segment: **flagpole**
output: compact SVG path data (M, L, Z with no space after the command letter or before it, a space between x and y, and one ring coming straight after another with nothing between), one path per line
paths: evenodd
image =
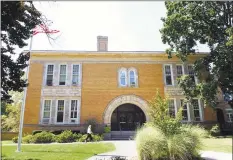
M24 94L21 107L20 120L19 128L18 143L16 152L21 152L21 148L22 134L23 129L24 117L25 104L27 93L27 87L24 87ZM28 64L26 72L26 82L28 82L29 69L30 65L30 56L32 47L33 37L33 33L31 36L29 50L29 57Z

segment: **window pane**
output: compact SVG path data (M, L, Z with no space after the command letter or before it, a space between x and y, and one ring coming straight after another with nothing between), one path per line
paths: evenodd
M197 101L196 99L192 101L192 105L194 112L194 120L196 121L200 121L201 120L200 117L200 113L198 99Z
M60 78L59 85L65 85L66 75L60 75Z
M50 112L44 112L44 117L42 118L50 118Z
M183 74L182 66L180 65L178 65L176 66L177 70L177 76L178 78L182 76Z
M175 106L174 102L175 104L174 100L169 100L168 104L169 106L169 114L171 117L175 117Z
M64 107L64 100L58 100L58 111L62 111L63 113Z
M79 72L79 65L73 65L73 74L78 74Z
M171 74L171 70L170 66L165 66L165 73L166 75L170 75Z
M121 71L120 76L120 81L121 85L125 86L126 84L126 72L125 71Z
M63 122L63 112L58 112L57 115L57 122Z
M172 85L172 80L171 76L166 76L166 85Z
M78 75L73 75L72 84L78 84Z
M69 118L77 118L77 100L71 100L71 117Z
M66 74L66 65L61 65L60 68L60 74Z
M188 73L193 82L195 82L195 77L194 73L193 66L188 66Z
M54 65L48 65L47 72L47 74L53 74L53 69Z

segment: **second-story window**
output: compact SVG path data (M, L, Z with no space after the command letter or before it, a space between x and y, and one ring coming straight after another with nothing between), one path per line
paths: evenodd
M66 65L60 65L60 74L59 81L59 85L66 85Z
M128 70L129 84L130 87L136 87L138 82L137 71L135 68L129 68Z
M125 68L122 68L119 72L119 78L120 86L126 86L127 84L127 73Z
M47 68L47 70L46 83L47 86L52 86L53 84L53 77L54 65L48 65Z
M72 85L76 85L79 84L79 72L80 66L78 65L73 65L73 69L72 72L73 70L72 75Z
M172 70L171 65L165 65L164 67L165 77L165 81L166 85L173 85L172 74Z
M195 78L194 70L192 65L188 65L188 74L194 83L196 83Z
M180 78L183 74L183 66L181 65L176 65L177 73L177 78Z

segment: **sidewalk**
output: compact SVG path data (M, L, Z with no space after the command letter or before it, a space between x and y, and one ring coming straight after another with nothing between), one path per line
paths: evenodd
M135 141L109 141L115 144L116 150L112 152L104 153L94 156L88 159L89 160L115 160L114 157L122 157L122 159L120 160L137 160L136 144ZM203 157L206 160L232 160L232 155L231 153L227 153L208 151L201 151L200 153L202 158Z

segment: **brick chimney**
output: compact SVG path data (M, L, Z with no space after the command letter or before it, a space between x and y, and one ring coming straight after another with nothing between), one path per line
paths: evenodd
M97 51L101 51L99 52L104 51L108 51L108 37L106 36L97 36Z

